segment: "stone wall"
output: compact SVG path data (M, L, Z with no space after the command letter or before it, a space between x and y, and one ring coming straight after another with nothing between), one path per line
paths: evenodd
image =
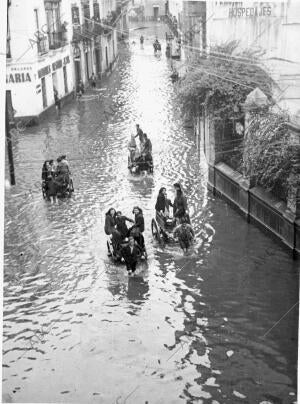
M252 187L249 180L245 179L241 174L232 169L224 163L222 162L213 165L209 165L209 177L208 186L214 193L220 195L241 213L248 221L256 224L273 235L285 245L291 251L294 258L300 257L300 219L297 215L287 208L287 204L274 196L261 187L257 186Z

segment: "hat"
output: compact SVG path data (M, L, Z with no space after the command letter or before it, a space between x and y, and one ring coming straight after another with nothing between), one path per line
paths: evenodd
M181 189L181 187L180 183L174 183L173 186L174 187Z

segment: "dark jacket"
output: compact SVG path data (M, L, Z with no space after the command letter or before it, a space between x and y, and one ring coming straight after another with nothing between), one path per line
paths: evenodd
M105 221L105 225L104 229L106 234L109 235L111 235L115 227L116 223L116 219L109 214L106 214Z
M127 236L128 232L128 227L127 229L126 221L133 222L133 221L125 216L120 216L116 218L116 227L117 229L120 233L123 239Z
M180 240L185 241L183 242L188 241L190 242L194 237L194 232L191 226L192 225L187 224L183 225L183 223L175 228L174 233L173 232L174 237L178 237L179 239Z
M173 207L174 213L174 217L183 217L187 212L187 202L186 198L181 192L177 192L177 194L174 201Z
M121 254L124 259L126 263L137 262L140 255L140 250L138 247L134 246L133 249L132 254L129 244L121 249Z
M150 139L148 137L144 144L143 150L142 152L147 154L150 153L151 155L152 151L152 144Z
M156 204L155 206L155 210L159 212L161 211L165 212L166 207L168 210L169 208L169 206L173 206L173 205L169 199L166 199L164 195L160 193L157 198Z
M141 213L138 213L135 217L135 228L137 228L141 233L144 232L144 219L142 211L139 212Z

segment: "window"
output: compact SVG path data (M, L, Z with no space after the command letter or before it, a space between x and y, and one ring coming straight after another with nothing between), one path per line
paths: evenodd
M94 2L93 5L93 12L94 18L96 21L100 21L100 11L99 4L98 2Z
M83 13L85 18L90 19L90 9L89 2L85 2L84 4L83 2Z
M79 8L76 6L72 6L71 10L72 12L72 23L75 25L80 25L80 21Z
M48 32L52 33L61 31L60 9L60 3L58 2L54 2L46 1L45 4L46 16L47 20Z
M56 49L61 47L66 44L66 29L65 24L61 24L60 9L60 2L54 0L51 1L45 1L45 7L47 22L48 31L49 47L51 49Z

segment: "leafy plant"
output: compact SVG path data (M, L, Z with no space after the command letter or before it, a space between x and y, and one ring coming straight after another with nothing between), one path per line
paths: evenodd
M290 183L290 176L293 166L293 159L295 154L295 150L290 141L290 136L288 132L288 114L283 112L278 114L272 113L263 114L259 113L252 114L251 119L248 126L244 143L243 160L243 170L246 175L251 177L259 184L271 191L275 191L282 190L285 198L288 192L289 186L294 185Z
M191 116L200 114L201 106L205 105L212 118L219 120L229 119L236 116L237 107L244 103L247 96L252 90L258 87L271 99L271 90L273 82L269 75L258 65L258 57L262 55L258 53L259 52L246 49L237 54L238 41L232 41L211 48L209 55L204 58L199 58L188 66L188 70L186 75L181 81L178 91L179 100L182 106L183 112Z

